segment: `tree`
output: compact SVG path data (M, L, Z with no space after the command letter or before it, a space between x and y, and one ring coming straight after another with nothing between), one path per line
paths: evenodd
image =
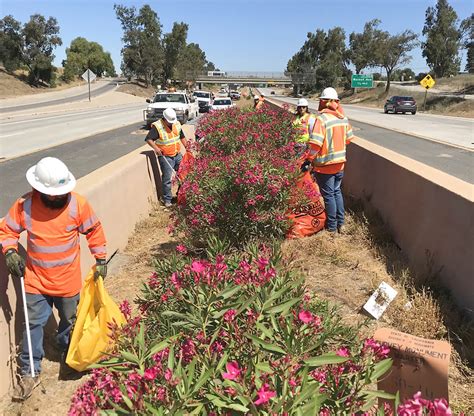
M97 75L101 76L104 74L108 76L115 76L115 70L110 53L104 51L102 46L95 42L90 42L81 36L72 40L70 47L66 49L66 54L67 58L63 62L64 71L63 78L69 81L82 74L88 68Z
M337 86L349 78L350 72L347 67L349 59L349 54L345 44L345 33L343 29L339 27L335 27L327 32L318 28L315 33L307 33L307 39L301 48L289 61L287 65L287 73L289 73L296 84L301 84L304 90L308 92L322 89L328 86Z
M377 19L373 19L364 25L364 29L362 33L351 33L349 37L350 52L349 53L350 59L355 68L356 74L360 74L363 69L370 67L374 65L375 57L374 53L378 41L382 34L382 31L378 27L381 22Z
M405 68L403 69L397 69L393 71L392 76L392 80L395 81L405 81L414 80L416 76L415 72L410 68Z
M181 49L177 61L176 70L176 74L177 78L181 80L193 81L195 74L202 73L205 67L208 63L205 53L200 48L199 44L194 43L190 43Z
M21 26L20 22L16 21L11 15L9 15L0 20L0 60L7 71L11 72L19 68L22 63L23 39Z
M461 32L457 25L457 15L455 11L449 4L447 0L437 0L436 6L427 8L425 16L425 23L422 34L426 36L425 42L422 43L422 54L426 59L428 65L436 77L444 77L457 74L460 68L460 60L458 55L460 46L461 36Z
M36 86L42 81L50 84L55 82L55 69L52 63L54 58L53 51L55 47L62 44L61 38L58 36L59 32L59 27L56 19L52 17L46 18L40 14L36 14L31 16L29 21L21 27L19 23L11 16L6 16L0 23L1 30L0 43L0 56L5 65L8 70L13 70L24 64L28 69L28 79L30 83Z
M461 24L462 40L462 45L467 51L467 60L465 70L470 73L474 73L474 13L471 16L463 20Z
M180 23L175 22L173 25L172 31L164 36L164 56L165 60L164 65L163 77L164 85L168 79L175 78L176 64L177 66L178 59L180 52L186 45L188 29L189 28L187 24L182 22Z
M162 28L157 14L153 11L149 5L144 5L137 14L135 6L129 7L118 5L114 5L114 9L117 17L120 21L123 29L122 70L126 76L135 76L142 79L147 87L161 78L164 70L164 54L161 36L162 34Z
M392 76L392 72L398 67L409 62L412 58L408 54L417 44L417 35L409 30L405 30L404 32L393 36L386 32L381 32L376 45L374 47L374 65L379 66L385 69L387 78L386 88L385 91L388 92L390 88L390 81Z

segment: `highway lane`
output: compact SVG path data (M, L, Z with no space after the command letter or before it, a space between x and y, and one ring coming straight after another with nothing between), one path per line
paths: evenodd
M372 124L384 128L445 143L463 147L474 150L474 120L469 118L442 116L418 113L414 116L410 114L384 114L382 109L363 107L352 105L344 105L345 111L349 119ZM271 88L258 88L263 93L270 99L274 98L280 100L296 105L297 99L283 96L271 95ZM318 100L309 100L310 108L315 111L318 107Z
M103 108L84 109L71 112L58 111L39 115L27 115L2 120L0 124L0 159L6 159L20 156L67 142L76 140L119 127L139 122L142 118L143 103L138 102Z
M129 125L56 146L23 156L0 162L0 218L4 216L10 207L17 198L31 189L25 177L26 170L42 158L49 156L56 157L64 161L74 175L78 179L97 169L138 148L145 144L144 140L148 131L144 127L143 121ZM186 124L194 125L198 120L192 120Z
M0 101L0 114L22 111L32 109L36 109L47 106L67 104L73 102L84 100L88 100L89 94L87 84L81 86L59 91L34 95L35 96L22 97L7 99ZM91 98L110 92L116 89L118 83L114 82L108 82L101 81L91 85Z

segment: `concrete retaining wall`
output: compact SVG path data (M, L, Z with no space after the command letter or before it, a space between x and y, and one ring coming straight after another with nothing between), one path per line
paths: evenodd
M431 277L436 276L445 287L450 290L459 306L474 318L474 186L426 165L357 137L348 148L348 161L343 182L344 193L368 203L378 211L391 231L395 242L407 257L413 270L417 273ZM267 104L280 108L281 102L272 102L267 98ZM466 166L467 170L473 166Z
M159 169L156 158L147 145L114 161L78 180L76 191L88 199L104 227L107 240L108 256L112 255L116 250L124 248L137 222L148 215L152 203L157 201L161 186ZM23 313L20 286L8 277L4 257L0 254L0 372L2 376L0 382L0 398L8 392L15 378L16 368L16 359L15 348L20 342L22 333ZM95 262L89 251L85 238L81 236L81 264L83 277ZM22 234L21 244L25 247L25 236Z

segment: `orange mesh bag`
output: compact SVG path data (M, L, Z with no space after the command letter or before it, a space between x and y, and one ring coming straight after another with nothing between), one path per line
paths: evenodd
M186 152L181 161L177 174L177 176L180 182L183 182L186 177L190 171L194 163L195 159L191 152L187 151Z
M287 234L287 238L291 239L304 237L312 235L324 228L326 218L324 202L319 190L319 186L312 178L310 172L305 172L299 176L296 182L295 187L296 192L293 198L293 207L288 214L288 218L293 223ZM303 196L310 202L302 206L296 202Z

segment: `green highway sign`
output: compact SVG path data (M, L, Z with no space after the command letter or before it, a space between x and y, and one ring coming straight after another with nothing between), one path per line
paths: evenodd
M355 74L353 74L351 78L351 87L354 88L373 88L373 75Z

